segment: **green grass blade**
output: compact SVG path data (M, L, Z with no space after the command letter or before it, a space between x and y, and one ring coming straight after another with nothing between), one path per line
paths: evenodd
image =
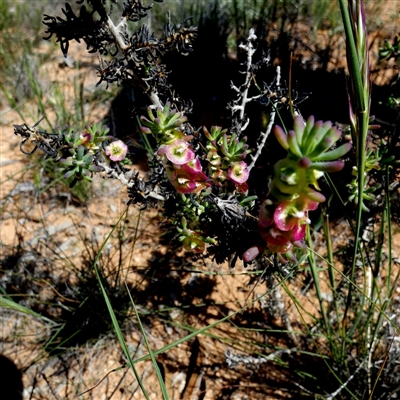
M0 295L0 306L1 308L10 309L24 314L29 315L34 317L52 324L55 324L55 322L43 316L24 306L15 302L8 296L4 295Z
M99 283L100 288L108 309L112 322L115 331L126 358L128 359L128 364L132 370L136 378L146 400L149 400L148 394L134 365L134 363L131 357L126 343L124 337L113 309L113 307L104 287L100 273L97 266L98 261L101 254L110 237L126 214L126 209L117 222L104 241L95 259L93 267L95 272L96 277Z
M125 281L126 288L132 305L139 325L141 331L145 342L146 347L148 351L155 371L158 379L163 397L164 400L168 400L169 399L166 387L163 379L160 370L149 342L148 341L146 333L142 324L141 321L140 317L135 304L132 298L131 294L127 285Z

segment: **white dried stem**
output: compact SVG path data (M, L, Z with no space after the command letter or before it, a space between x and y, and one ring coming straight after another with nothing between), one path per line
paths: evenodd
M260 357L249 356L236 354L232 353L229 349L225 352L226 362L229 367L232 367L239 364L242 364L246 366L257 366L276 359L276 358L280 357L284 354L290 354L297 351L295 348L293 349L289 349L279 350L266 356Z
M110 32L114 37L118 46L122 52L129 48L129 45L126 44L121 32L122 29L125 28L126 24L125 18L124 17L120 23L119 23L117 27L114 24L110 17L108 15L107 21L107 25Z
M240 120L244 119L245 111L245 107L248 102L252 100L252 98L248 98L248 93L251 82L252 77L251 70L252 62L252 58L256 50L253 45L252 42L257 39L253 28L250 29L246 44L242 44L238 47L245 49L247 53L247 57L246 72L243 73L246 75L245 79L245 83L241 87L241 89L232 84L231 85L232 89L239 93L238 99L234 103L232 107L232 112L240 112ZM244 131L243 127L241 130Z
M153 105L157 108L163 108L163 106L159 98L157 93L153 91L152 91L148 93L148 95Z
M232 89L239 93L241 92L239 88L234 85L232 81L231 83L231 89Z
M111 177L117 179L124 185L128 187L134 186L132 185L134 184L130 184L130 180L133 175L134 171L130 171L119 173L104 162L98 162L98 165L103 168L106 174Z
M244 131L246 129L250 122L250 120L251 119L247 118L245 123L242 125L242 129L240 130Z
M248 167L249 171L254 167L257 161L261 154L267 140L272 130L272 128L275 122L276 112L276 106L278 102L277 100L273 100L272 105L273 109L270 114L270 119L266 131L261 133L259 141L257 144L257 150L255 154L251 156L252 160ZM280 66L277 66L276 71L276 84L279 90L281 75Z
M107 26L110 32L114 37L117 45L123 54L131 45L126 44L125 40L122 34L126 27L127 22L125 17L121 21L116 27L111 19L108 15L107 22ZM162 108L163 107L158 95L157 92L153 91L146 81L140 78L135 75L142 87L149 97L153 105L158 108Z
M127 188L133 187L135 184L131 179L135 172L136 171L128 171L119 173L104 162L99 162L98 165L102 167L107 175L120 181L123 185L127 186ZM153 191L146 195L157 200L164 201L165 201L165 198L156 192Z
M354 374L350 376L348 380L341 385L336 391L324 397L328 400L334 400L336 397L349 383L356 375L360 370L362 367L364 363L361 363L354 373Z

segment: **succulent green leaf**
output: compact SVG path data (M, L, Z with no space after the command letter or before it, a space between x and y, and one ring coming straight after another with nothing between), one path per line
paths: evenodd
M288 132L287 139L288 145L290 150L293 154L294 155L299 158L302 158L302 153L298 143L295 131L292 130Z
M152 133L151 129L145 126L141 126L140 129L142 133L146 134L150 134Z
M307 155L313 160L320 155L326 151L331 147L332 147L335 142L341 137L341 132L335 128L331 128L325 135L317 144L315 141L315 146L313 150Z
M70 170L64 174L64 178L67 179L68 179L74 175L77 170L78 169L73 168L75 169Z
M62 165L67 167L68 166L72 166L73 164L72 157L68 157L67 159L60 159L59 161Z
M305 124L302 117L300 116L296 116L294 120L294 124L293 129L295 131L296 135L297 143L301 146L303 139L304 132L305 128Z
M285 133L281 127L277 125L274 129L274 133L277 139L280 144L285 150L289 150L289 146L286 133Z
M340 160L336 160L338 161L315 162L310 165L310 168L316 170L324 172L336 172L341 170L344 166L344 162Z
M304 194L310 199L317 202L321 203L325 201L326 199L324 195L309 187L307 187L305 191L304 189Z
M313 161L332 161L344 156L349 151L350 151L352 147L352 143L346 143L342 145L333 150L324 153L318 156L313 158Z
M319 143L318 140L321 140L329 128L325 129L324 130L324 125L322 121L316 121L311 129L310 133L308 134L306 140L305 138L301 147L304 155L309 156L312 152L318 143Z
M305 142L306 142L309 135L314 125L315 120L313 116L311 114L307 120L304 128L302 137L301 148L304 149L303 147Z

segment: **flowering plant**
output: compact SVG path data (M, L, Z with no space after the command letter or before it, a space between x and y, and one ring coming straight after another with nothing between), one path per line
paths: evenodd
M141 283L149 277L148 285L141 285L153 298L139 294L130 298L131 304L145 297L146 315L151 315L152 301L169 306L156 312L168 312L172 298L180 313L196 309L193 297L207 296L204 311L212 319L205 328L198 326L184 341L230 320L242 329L261 322L244 346L234 340L227 344L255 351L258 343L262 357L240 357L247 366L262 362L294 361L294 365L304 364L299 357L305 354L308 360L321 361L315 371L294 369L299 379L294 398L304 394L324 398L383 398L398 391L398 381L378 385L398 367L398 352L394 351L397 305L395 288L399 275L395 273L392 243L395 239L392 221L399 222L398 180L400 77L389 100L394 118L380 118L383 126L377 133L371 132L375 118L370 116L371 93L368 38L362 0L339 0L345 29L348 77L349 123L343 133L331 123L302 118L299 105L307 96L304 88L298 94L292 86L292 77L284 75L282 84L279 62L283 59L272 45L265 53L262 48L271 36L262 24L252 24L262 28L263 35L258 42L255 30L250 30L247 39L241 41L238 28L230 37L239 43L236 60L229 59L230 66L237 61L244 80L230 84L233 94L229 105L215 92L208 93L198 86L184 99L169 82L169 77L195 81L190 69L180 58L176 70L168 71L172 51L185 57L196 45L197 28L188 24L189 18L174 27L170 15L162 33L156 35L144 24L134 27L151 8L144 0L109 1L105 0L76 0L76 8L67 3L57 16L45 16L48 38L55 37L66 56L71 40L84 41L88 50L99 54L98 83L122 85L136 100L128 106L130 139L121 136L117 118L113 119L113 135L101 124L92 124L83 129L68 128L47 132L35 126L15 125L15 133L21 137L20 150L28 156L38 149L54 161L46 165L56 166L71 187L79 180L90 181L97 172L104 178L117 179L127 187L130 203L144 209L153 207L162 214L161 237L168 240L168 251L180 246L195 259L206 254L218 263L228 261L233 268L239 258L251 269L249 283L265 280L265 292L250 290L245 300L231 304L225 298L220 311L225 315L217 322L208 305L218 307L211 289L189 292L199 284L191 280L201 271L182 264L179 269L183 275L174 281L173 289L166 285L167 297L152 286L158 281L163 285L167 268L158 269L157 276L138 271ZM107 257L112 265L117 260L116 273L99 273L100 253L106 251L103 243L92 262L119 338L125 337L110 304L120 304L128 311L120 291L109 290L121 283L122 262L132 257ZM205 41L206 56L196 58L194 71L208 72L217 78L218 58L215 43ZM336 220L334 203L341 204L340 222L347 222L347 243L338 251L338 241L332 242L330 224ZM293 20L284 10L289 2L244 2L232 2L235 9L247 7L254 16L259 4L269 3L277 17L281 14L292 26ZM129 139L147 152L148 169L138 171L126 167L135 154L128 151ZM380 58L400 59L400 40L380 49ZM223 28L225 16L218 7L227 2L211 2L213 19ZM221 103L228 112L224 115L216 107L212 114L195 98L198 92L213 106ZM121 226L117 236L121 251L126 247L125 228ZM348 174L340 174L335 181L326 175L343 169L348 160ZM160 381L162 374L146 340L147 348ZM335 195L327 196L321 183L323 176ZM284 22L278 40L288 46ZM49 340L59 346L64 329ZM125 355L135 373L134 363L124 344ZM334 95L325 81L323 94ZM335 377L334 386L320 377ZM212 30L221 40L224 29ZM127 213L120 216L120 222L128 224ZM301 324L292 312L294 306L301 317ZM122 11L116 24L112 21L118 10ZM211 119L216 114L219 122L199 122ZM287 281L296 270L296 281ZM192 109L202 111L198 120ZM323 237L323 251L316 251ZM264 332L268 342L257 339ZM83 103L78 117L85 116ZM235 10L235 21L243 22ZM187 398L186 386L180 397ZM201 34L210 29L204 24ZM276 140L268 141L273 131ZM141 329L140 316L134 308ZM197 389L205 386L198 380ZM294 127L287 131L283 124ZM278 115L282 127L276 125ZM127 245L129 252L137 248ZM309 65L315 68L315 58ZM108 294L118 295L108 300ZM270 335L272 325L276 334Z
M131 204L140 203L141 207L157 206L161 201L164 214L176 228L176 239L189 251L200 253L207 249L220 261L240 256L249 244L241 238L260 234L263 242L243 253L244 261L251 261L266 248L271 253L278 253L283 260L295 258L293 249L302 247L308 221L308 212L316 209L326 199L319 191L318 180L324 173L338 171L344 166L339 159L351 149L349 142L333 149L342 133L329 122L315 121L311 116L305 124L300 115L294 119L294 128L286 134L281 127L275 127L275 135L281 145L287 152L287 156L277 162L274 166L267 199L261 201L256 189L248 184L252 177L252 171L273 126L279 98L291 97L287 90L280 87L280 68L272 83L256 84L255 74L261 67L269 65L269 57L264 57L256 66L252 60L255 50L253 43L257 38L252 29L242 48L247 55L243 83L238 86L231 84L237 95L229 106L232 114L231 128L225 129L219 126L203 127L196 130L190 125L187 115L191 108L176 96L167 80L168 73L159 56L174 50L185 56L192 50L192 43L198 33L196 27L181 24L175 28L169 20L164 30L164 38L159 39L144 26L129 36L128 23L142 19L149 9L140 2L128 2L119 25L114 25L106 10L105 2L87 2L99 19L90 23L86 11L76 15L69 6L63 11L65 18L45 16L48 38L56 36L65 55L68 51L70 40L84 40L91 51L98 51L101 56L109 54L114 58L110 61L100 60L98 74L101 82L122 84L140 89L146 95L151 103L138 119L141 137L148 154L150 173L147 178L140 178L137 172L124 168L129 159L127 145L123 140L109 135L109 129L94 123L83 131L66 130L59 133L48 133L26 125L16 125L15 133L22 136L21 147L28 140L56 161L64 176L71 185L82 179L89 181L96 172L119 180L127 185ZM246 134L250 119L246 115L246 107L252 101L273 105L268 130L260 136L255 154L251 154ZM259 206L258 229L254 221L257 217L256 202ZM75 27L70 35L65 35L70 25ZM258 94L251 96L251 88L253 84ZM266 181L256 183L262 187L268 186Z
M176 191L182 195L179 200L185 210L181 219L175 219L180 242L183 242L183 247L196 253L204 252L207 243L212 244L217 244L216 239L206 235L211 233L207 226L213 218L212 214L216 207L210 205L215 202L214 197L236 192L241 193L245 200L248 189L247 181L249 174L245 158L250 152L246 143L247 138L243 137L239 140L236 134L229 135L228 130L215 126L211 127L210 133L206 127L202 128L207 141L204 147L206 153L200 156L194 150L191 142L194 138L192 134L185 134L186 131L192 132L187 125L187 119L183 113L172 108L168 101L163 108L158 108L155 112L149 107L147 111L148 118L142 115L140 119L143 124L140 128L142 133L152 135L156 140L158 148L155 153L164 169L167 178ZM189 203L197 210L189 212ZM204 170L201 160L208 166ZM185 195L189 195L190 202ZM192 196L197 196L196 201ZM237 207L245 207L238 204Z
M301 116L296 116L294 120L294 128L286 134L281 127L276 126L274 132L279 143L288 152L287 157L277 162L274 167L274 175L269 187L269 197L261 204L258 224L261 237L265 240L267 248L273 253L277 253L282 262L297 260L292 249L304 247L303 241L306 231L306 225L310 223L308 212L318 209L319 203L324 202L325 198L319 191L318 180L326 172L340 171L344 165L343 161L337 160L348 152L352 147L351 143L345 143L334 149L330 149L340 138L342 133L329 122L315 121L311 115L305 124ZM262 248L258 245L247 250L243 256L246 261L250 261L257 256Z
M178 192L186 194L193 193L197 193L211 185L207 180L207 176L203 173L202 166L199 160L196 156L189 142L193 137L189 135L185 136L182 130L177 129L188 120L182 113L175 110L171 110L171 106L168 102L163 109L157 109L156 114L156 118L150 108L148 110L149 119L143 116L140 118L142 122L141 131L146 134L151 134L156 138L157 142L160 146L156 154L160 157L168 178L171 183Z

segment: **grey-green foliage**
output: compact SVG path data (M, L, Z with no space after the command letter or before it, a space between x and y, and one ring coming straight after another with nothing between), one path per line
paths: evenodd
M49 6L50 1L42 0L38 0L30 2L26 1L22 1L0 0L0 82L13 92L15 99L21 101L34 95L29 84L30 79L25 71L28 63L31 72L35 70L37 65L38 59L31 56L35 53L35 48L39 45L42 39L42 27L41 20L44 9Z

